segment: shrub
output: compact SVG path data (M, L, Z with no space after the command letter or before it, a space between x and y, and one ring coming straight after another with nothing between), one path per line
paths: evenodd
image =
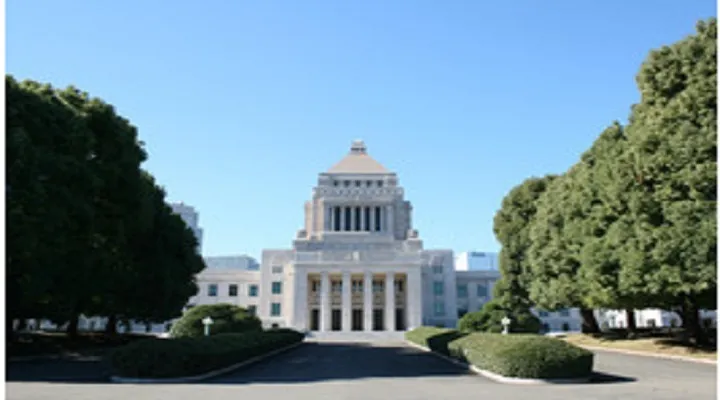
M435 328L421 327L406 334L407 340L467 362L479 368L507 377L546 379L564 379L588 377L592 372L593 360L594 356L592 352L555 338L525 334L516 334L504 335L492 333L472 333L466 334L450 330L436 330ZM428 345L433 343L435 348Z
M502 319L507 316L511 319L511 323L509 327L509 331L515 333L539 333L542 327L540 320L528 310L518 310L513 312L509 312L496 301L492 300L485 304L481 310L465 314L458 322L458 329L464 332L487 332L498 333L502 332Z
M452 341L464 336L466 334L456 330L447 328L429 327L426 326L417 328L411 331L406 332L405 337L409 341L425 347L431 350L442 354L449 355L448 348L448 344Z
M213 323L210 327L210 334L213 335L221 333L238 333L252 331L262 331L262 324L260 319L250 313L246 309L230 304L216 304L212 305L203 305L194 307L186 312L173 326L170 332L170 336L175 338L188 337L199 337L204 336L204 326L201 321L208 316L213 319Z
M227 367L302 341L304 337L302 333L285 329L278 329L269 331L256 331L241 333L226 333L205 337L193 338L187 337L171 339L149 339L135 342L111 352L110 363L114 375L131 378L168 378L192 376Z

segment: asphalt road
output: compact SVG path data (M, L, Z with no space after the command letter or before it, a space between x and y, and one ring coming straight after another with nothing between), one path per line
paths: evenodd
M8 366L7 399L68 399L79 400L172 398L176 400L259 398L263 400L346 399L350 400L391 399L466 400L470 397L493 399L613 399L715 399L716 385L716 366L611 353L597 353L595 368L598 373L593 383L572 385L513 385L497 383L469 373L462 368L430 354L406 347L400 343L354 343L308 343L290 351L254 365L202 383L163 385L123 385L102 383L106 373L101 364L93 360L17 363Z

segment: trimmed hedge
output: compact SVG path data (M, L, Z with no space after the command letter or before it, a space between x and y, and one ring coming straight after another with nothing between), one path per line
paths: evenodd
M507 377L542 379L561 379L584 378L591 375L593 367L594 353L555 338L528 334L511 334L507 335L488 333L473 333L465 334L449 329L422 327L406 333L406 340L427 347L431 350L465 361L481 369Z
M230 366L290 345L304 341L304 334L284 328L259 332L233 333L221 334L198 338L161 339L155 338L135 342L114 351L109 358L113 375L129 378L169 378L194 376Z

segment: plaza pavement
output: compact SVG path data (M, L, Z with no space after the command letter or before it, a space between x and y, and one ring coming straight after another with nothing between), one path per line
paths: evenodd
M320 400L423 399L466 400L471 398L548 400L553 399L677 399L710 400L716 397L716 366L712 365L602 352L596 352L595 369L597 373L594 383L569 385L514 385L497 383L468 372L461 367L429 354L398 343L346 343L321 341L307 343L290 351L254 365L202 383L154 385L124 385L107 383L106 368L96 360L25 362L8 364L7 399L27 400L54 399L93 400L147 399L202 400L253 398L265 400Z

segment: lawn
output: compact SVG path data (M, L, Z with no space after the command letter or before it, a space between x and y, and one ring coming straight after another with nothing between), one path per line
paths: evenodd
M600 347L612 349L626 350L664 355L683 356L704 359L716 359L717 355L715 348L701 348L693 347L681 341L671 337L655 337L649 338L627 339L608 337L596 337L591 335L579 334L569 334L560 338L575 345L584 346Z

